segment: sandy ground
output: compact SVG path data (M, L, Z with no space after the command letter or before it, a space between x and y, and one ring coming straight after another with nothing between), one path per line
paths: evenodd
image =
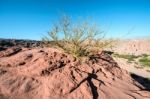
M128 63L126 59L116 58L114 58L115 60L121 68L126 70L131 73L133 73L146 78L150 78L150 72L145 71L147 70L150 70L150 67L140 68L136 68L135 65L137 64L132 63Z
M140 55L145 54L150 55L150 40L146 39L136 39L132 40L118 40L117 44L113 46L115 47L106 49L107 50L113 51L114 53L123 54L136 55ZM135 68L135 65L137 64L132 63L128 63L126 59L120 58L114 58L121 68L122 68L128 71L129 72L134 73L143 77L150 78L150 72L145 71L148 70L150 70L150 66L146 68L141 69ZM140 67L140 66L141 65L137 66Z

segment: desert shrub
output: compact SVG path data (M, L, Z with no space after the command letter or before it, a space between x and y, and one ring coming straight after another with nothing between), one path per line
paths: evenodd
M106 34L97 27L99 26L94 23L86 21L74 22L71 21L70 17L66 16L61 17L63 18L57 23L59 24L54 24L52 29L48 32L48 36L45 36L43 39L44 44L47 46L55 46L55 47L63 49L66 52L73 55L73 56L77 58L89 56L99 52L101 50L105 47L111 44L112 42L112 40L104 40L104 34Z
M140 64L143 66L150 66L150 59L147 57L143 57L139 59Z
M143 54L140 56L144 57L148 57L150 55L146 54Z
M150 73L150 70L146 70L146 71Z
M127 59L129 62L134 61L134 59L138 58L140 56L126 54L119 54L115 53L114 56L115 57Z

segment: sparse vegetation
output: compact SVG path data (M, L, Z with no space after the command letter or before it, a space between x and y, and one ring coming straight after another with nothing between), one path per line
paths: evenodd
M73 23L69 17L67 16L63 16L63 17L59 23L58 24L54 24L52 29L48 32L48 36L45 36L43 39L44 44L47 46L54 46L62 49L66 52L73 55L73 56L77 58L89 56L99 52L101 50L105 47L113 43L112 40L104 40L104 32L100 30L96 24L92 24L91 22L84 21L77 23Z
M150 70L146 70L146 71L150 73Z
M144 57L148 57L150 55L146 54L143 54L140 56Z
M126 54L119 54L115 53L113 56L115 57L127 59L129 62L134 61L134 59L138 58L140 56Z
M122 54L114 53L113 56L119 58L127 59L127 62L129 63L133 63L136 65L139 65L134 67L138 68L142 68L146 66L150 67L150 60L149 55L145 54L140 55L136 56L137 55Z
M150 66L150 59L146 56L144 56L140 58L139 61L142 66Z

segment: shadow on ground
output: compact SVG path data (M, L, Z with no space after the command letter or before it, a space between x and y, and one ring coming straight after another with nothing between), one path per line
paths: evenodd
M146 88L144 89L150 91L150 78L145 78L135 74L131 74L131 77L136 81L142 85L144 85L142 86Z

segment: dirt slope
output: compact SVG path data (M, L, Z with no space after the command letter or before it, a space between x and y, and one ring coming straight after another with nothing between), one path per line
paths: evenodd
M97 55L97 57L91 57L82 64L70 56L52 48L33 48L31 49L27 48L13 47L6 50L0 51L0 99L150 99L150 91L140 84L133 79L131 77L128 72L119 68L117 64L108 54L104 53Z

